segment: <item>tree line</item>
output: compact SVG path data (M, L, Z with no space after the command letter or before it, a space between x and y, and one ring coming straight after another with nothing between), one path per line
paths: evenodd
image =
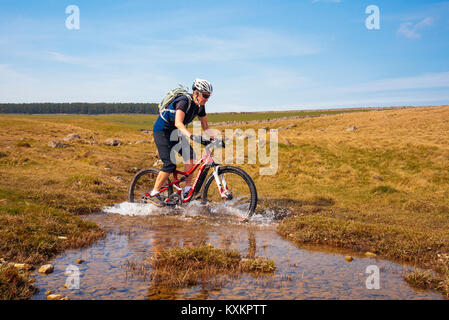
M124 113L151 114L158 114L158 103L4 103L0 105L0 113L42 114L53 114L57 113L72 114L101 114Z

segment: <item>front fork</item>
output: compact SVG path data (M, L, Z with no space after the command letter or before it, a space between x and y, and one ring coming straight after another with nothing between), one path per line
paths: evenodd
M214 172L213 170L213 175L219 191L222 198L224 199L231 200L232 198L232 194L229 190L224 176L223 174L221 175L218 174L219 166L216 166Z

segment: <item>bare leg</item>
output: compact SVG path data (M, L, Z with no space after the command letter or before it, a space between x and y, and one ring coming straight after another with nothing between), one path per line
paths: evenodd
M159 191L163 185L167 180L170 174L166 172L160 171L156 179L156 180L153 191Z
M185 163L184 167L184 171L186 172L192 168L194 164L192 159L190 159L188 163ZM191 186L191 183L193 175L191 175L187 177L185 181L185 186Z

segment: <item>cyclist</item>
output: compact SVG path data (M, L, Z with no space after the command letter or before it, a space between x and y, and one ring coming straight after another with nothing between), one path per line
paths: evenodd
M188 137L197 142L201 142L201 136L193 136L186 127L197 115L200 121L202 129L205 131L209 128L205 109L205 105L213 91L213 87L207 80L195 79L192 88L190 107L188 97L181 95L174 100L163 114L163 119L160 115L154 124L153 131L154 140L157 147L159 156L163 162L163 166L157 177L154 187L147 200L154 205L161 207L168 204L160 197L160 190L169 176L176 168L176 164L171 161L170 155L174 146L180 143L185 145L177 152L183 156L185 165L183 170L187 171L191 169L195 155L192 148L185 137ZM191 182L192 176L188 176L183 194L188 194L191 188ZM178 129L183 134L178 136L180 140L171 141L170 138L174 130Z

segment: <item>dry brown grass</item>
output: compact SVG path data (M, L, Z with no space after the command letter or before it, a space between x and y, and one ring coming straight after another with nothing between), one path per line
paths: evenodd
M295 198L299 204L291 207L294 214L279 225L278 231L287 238L297 243L321 243L363 251L373 251L382 256L409 262L439 270L436 260L437 254L447 254L449 250L449 124L449 106L403 109L341 115L297 121L298 127L279 132L291 142L292 146L280 145L280 169L277 176L256 178L256 183L262 194L270 192L271 198ZM310 205L310 199L321 197L332 199L332 206ZM349 126L357 126L357 131L346 131ZM449 273L442 272L442 282Z
M30 279L24 274L13 267L9 266L0 266L0 300L15 300L26 299L32 296L36 291L32 284L32 279Z
M24 263L28 263L36 266L43 263L60 252L67 248L77 248L89 245L106 234L94 224L84 221L66 212L24 200L21 195L4 191L0 189L0 198L3 199L0 209L0 256L8 261ZM66 237L62 241L59 237Z
M260 198L285 206L292 211L292 215L279 224L278 232L295 243L313 242L375 252L382 256L416 263L422 266L430 267L444 275L444 270L437 265L437 254L449 254L449 107L441 106L353 113L252 125L255 129L267 126L275 128L295 123L297 127L280 131L279 158L279 169L276 175L260 176L258 165L240 165L254 178ZM126 200L127 186L136 169L151 166L158 159L155 144L128 144L141 140L151 140L151 136L137 130L151 128L152 118L122 115L105 117L51 116L16 116L0 116L0 189L17 191L26 201L76 213L96 212L104 206ZM69 143L68 148L54 149L47 146L49 140L60 140L74 131L82 138ZM119 147L110 147L100 144L108 138L117 138L123 142ZM346 131L349 126L357 126L357 131ZM98 141L99 145L91 145L90 141Z
M69 213L27 200L26 201L22 195L0 189L0 264L3 259L7 261L0 268L0 299L22 299L29 298L35 291L30 280L28 272L20 272L7 264L9 263L27 263L36 267L68 248L80 248L91 244L99 238L105 236L104 232L92 223L87 222Z
M120 130L118 125L114 127L104 123L97 123L96 130L86 129L82 126L70 125L58 121L29 118L0 117L0 125L8 131L0 130L0 149L3 155L0 159L0 188L7 188L11 186L20 191L29 199L74 213L86 213L98 211L106 204L119 200L126 200L127 181L131 179L134 169L152 165L156 158L156 153L154 147L148 143L128 145L128 143L144 139L151 140L150 136L143 134L136 130ZM50 140L61 140L68 135L75 132L80 135L81 139L67 142L68 148L52 148L47 145ZM122 145L118 147L106 146L102 144L107 138L117 138L122 141ZM17 145L17 141L24 138L31 147L25 148ZM99 145L90 145L89 141L97 141ZM118 130L111 134L111 127ZM124 183L116 182L123 178ZM88 121L88 127L94 127Z
M199 285L204 289L209 290L218 289L228 283L230 279L238 277L241 273L247 273L259 275L265 275L273 273L276 268L274 262L261 257L249 258L242 258L239 252L231 250L226 250L215 248L210 245L201 245L197 246L190 246L169 248L155 253L143 263L128 262L125 266L126 271L152 281L152 286L161 291L160 287L165 289L163 294L170 292L174 294L176 288L181 288ZM158 292L157 297L161 298L161 292Z

